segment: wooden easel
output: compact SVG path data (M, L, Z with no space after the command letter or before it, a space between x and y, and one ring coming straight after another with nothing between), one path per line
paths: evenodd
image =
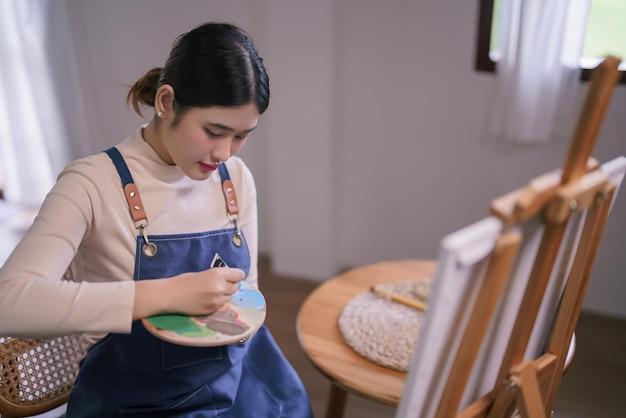
M534 180L525 188L515 191L492 202L491 213L503 221L505 229L497 240L479 293L455 358L435 416L439 418L457 417L462 418L499 418L510 417L517 411L525 418L549 417L561 380L568 350L578 319L592 268L615 190L614 186L591 155L615 85L619 77L619 60L609 56L593 72L592 80L580 118L561 173L550 173ZM538 215L542 215L545 227L541 242L493 390L457 414L471 371L520 245L521 235L511 229ZM567 223L573 212L588 210L574 259L561 299L545 352L538 359L528 360L523 359L564 236Z

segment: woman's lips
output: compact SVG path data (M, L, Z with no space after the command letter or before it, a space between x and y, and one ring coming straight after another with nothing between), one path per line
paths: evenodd
M218 165L214 164L207 164L200 162L199 161L200 168L204 171L208 172L216 170L218 167Z

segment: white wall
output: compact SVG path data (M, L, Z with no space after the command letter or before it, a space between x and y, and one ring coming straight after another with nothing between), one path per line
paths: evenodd
M175 36L204 21L217 19L238 23L251 33L265 59L270 75L272 100L259 128L242 154L255 174L259 191L261 251L272 256L275 271L321 281L343 268L392 258L436 258L440 237L487 215L489 201L562 164L569 139L534 148L496 144L485 138L484 128L494 84L492 75L473 71L478 1L462 2L450 0L299 0L243 0L226 2L215 0L111 0L105 1L68 0L75 28L81 35L80 51L87 56L84 79L93 80L93 109L100 121L90 152L96 152L122 140L142 122L124 107L126 87L151 67L162 65ZM586 310L626 317L626 287L624 283L626 235L626 191L617 200L597 258L585 304ZM617 88L594 154L601 161L626 153L623 136L626 122L622 115L626 99L624 86Z

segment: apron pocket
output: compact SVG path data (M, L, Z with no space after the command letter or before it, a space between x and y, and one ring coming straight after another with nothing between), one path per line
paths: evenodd
M221 360L224 356L221 346L213 347L191 347L178 345L163 341L161 341L162 351L162 366L164 371L196 364L207 361L214 361Z

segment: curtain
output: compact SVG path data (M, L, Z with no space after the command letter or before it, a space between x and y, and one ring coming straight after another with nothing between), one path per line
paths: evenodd
M571 130L577 108L575 104L580 82L580 68L579 59L582 50L590 0L503 0L501 17L500 50L501 55L498 61L496 87L490 126L492 136L503 141L523 143L544 143Z
M56 175L69 160L66 125L64 121L63 108L55 79L53 62L58 51L58 45L53 45L51 40L58 40L60 36L51 36L52 29L58 30L61 25L53 24L50 16L63 16L65 12L65 3L51 0L1 0L0 5L0 166L4 175L4 196L7 201L28 205L39 205L53 184ZM71 31L66 24L64 31Z

